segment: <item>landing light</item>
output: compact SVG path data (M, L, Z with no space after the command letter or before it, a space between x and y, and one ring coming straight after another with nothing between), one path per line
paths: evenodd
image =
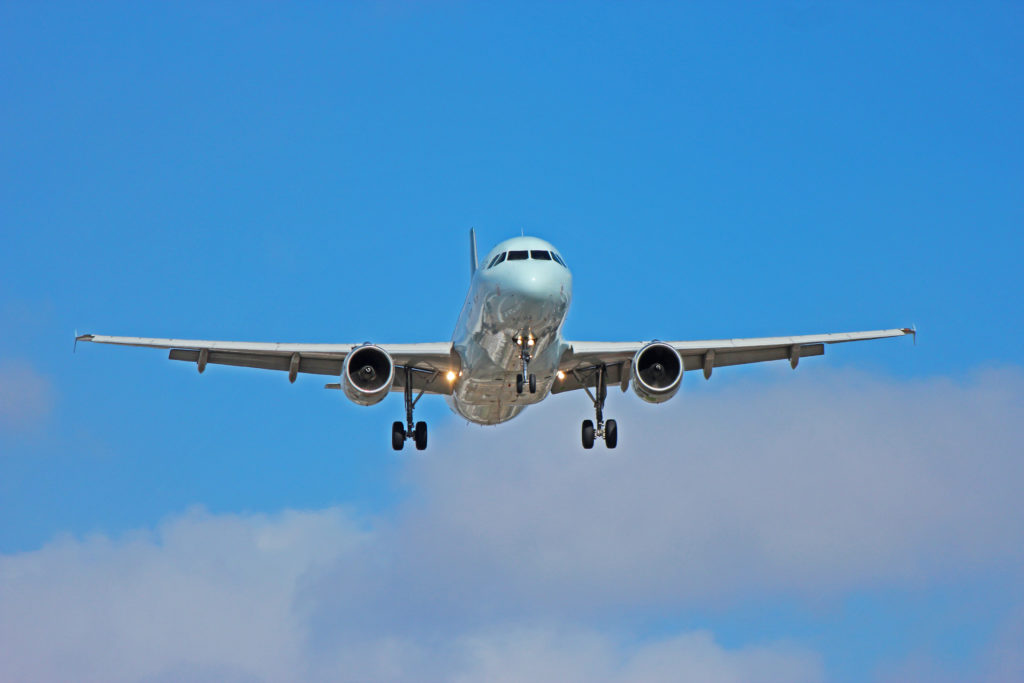
M560 370L556 372L558 380L564 380L565 376L564 372Z
M534 337L533 339L532 337L528 339L528 346L533 346L535 342Z
M448 371L446 375L447 381L452 382L456 378L456 374L452 371Z

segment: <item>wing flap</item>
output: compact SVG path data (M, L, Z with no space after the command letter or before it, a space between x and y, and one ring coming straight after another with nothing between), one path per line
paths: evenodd
M292 381L298 373L325 375L337 377L341 375L345 357L360 344L325 344L246 342L110 336L86 334L76 337L76 341L164 349L169 350L169 360L197 363L202 371L208 363L288 372ZM390 355L396 366L396 378L392 389L403 390L406 368L413 370L413 388L429 393L451 394L451 386L443 377L450 370L457 372L460 368L460 361L450 342L437 343L381 344L377 345Z
M277 355L210 350L208 354L207 363L241 367L247 367L283 371L290 371L291 355ZM304 357L300 355L298 372L312 374L339 376L343 365L343 360L337 359L310 357ZM200 350L184 349L172 349L169 353L169 359L190 362L199 362Z
M719 367L769 361L791 359L791 347L770 347L768 348L752 349L736 351L728 351L716 350L713 361L713 367ZM798 353L797 358L824 355L824 344L809 344L796 347ZM704 354L696 355L683 355L685 370L695 370L704 368Z

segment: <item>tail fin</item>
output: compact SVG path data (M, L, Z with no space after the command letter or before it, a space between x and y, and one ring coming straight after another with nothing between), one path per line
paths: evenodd
M470 260L471 276L474 274L478 267L477 252L475 230L471 227L470 234Z

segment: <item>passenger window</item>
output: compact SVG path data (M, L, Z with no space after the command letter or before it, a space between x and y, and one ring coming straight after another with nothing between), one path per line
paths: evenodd
M548 251L536 250L532 250L530 253L532 259L537 260L551 260L551 256Z
M524 250L518 251L508 251L508 261L517 260L527 260L529 251Z
M506 255L504 252L503 252L494 257L494 258L490 264L489 264L488 268L493 268L504 260Z

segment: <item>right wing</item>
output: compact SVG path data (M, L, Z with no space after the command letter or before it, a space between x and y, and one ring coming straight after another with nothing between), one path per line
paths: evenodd
M798 336L663 342L676 349L682 358L684 371L703 370L705 378L709 378L713 368L734 365L777 360L789 360L794 369L801 357L823 355L825 344L877 339L917 334L911 327L883 330ZM557 393L595 386L598 366L605 366L605 379L609 384L620 383L624 391L628 383L630 364L635 354L649 342L570 342L570 347L562 357L559 369L565 378L555 383L551 393Z
M169 359L198 363L199 372L204 372L207 363L284 371L289 373L289 379L293 382L298 372L340 377L345 357L361 344L320 344L245 342L111 336L86 334L76 337L76 341L164 349L169 350ZM413 369L413 387L430 393L451 394L451 383L434 381L449 370L458 371L458 355L453 351L451 342L409 344L383 344L377 345L392 357L397 369ZM403 390L405 385L404 372L396 372L392 390Z

